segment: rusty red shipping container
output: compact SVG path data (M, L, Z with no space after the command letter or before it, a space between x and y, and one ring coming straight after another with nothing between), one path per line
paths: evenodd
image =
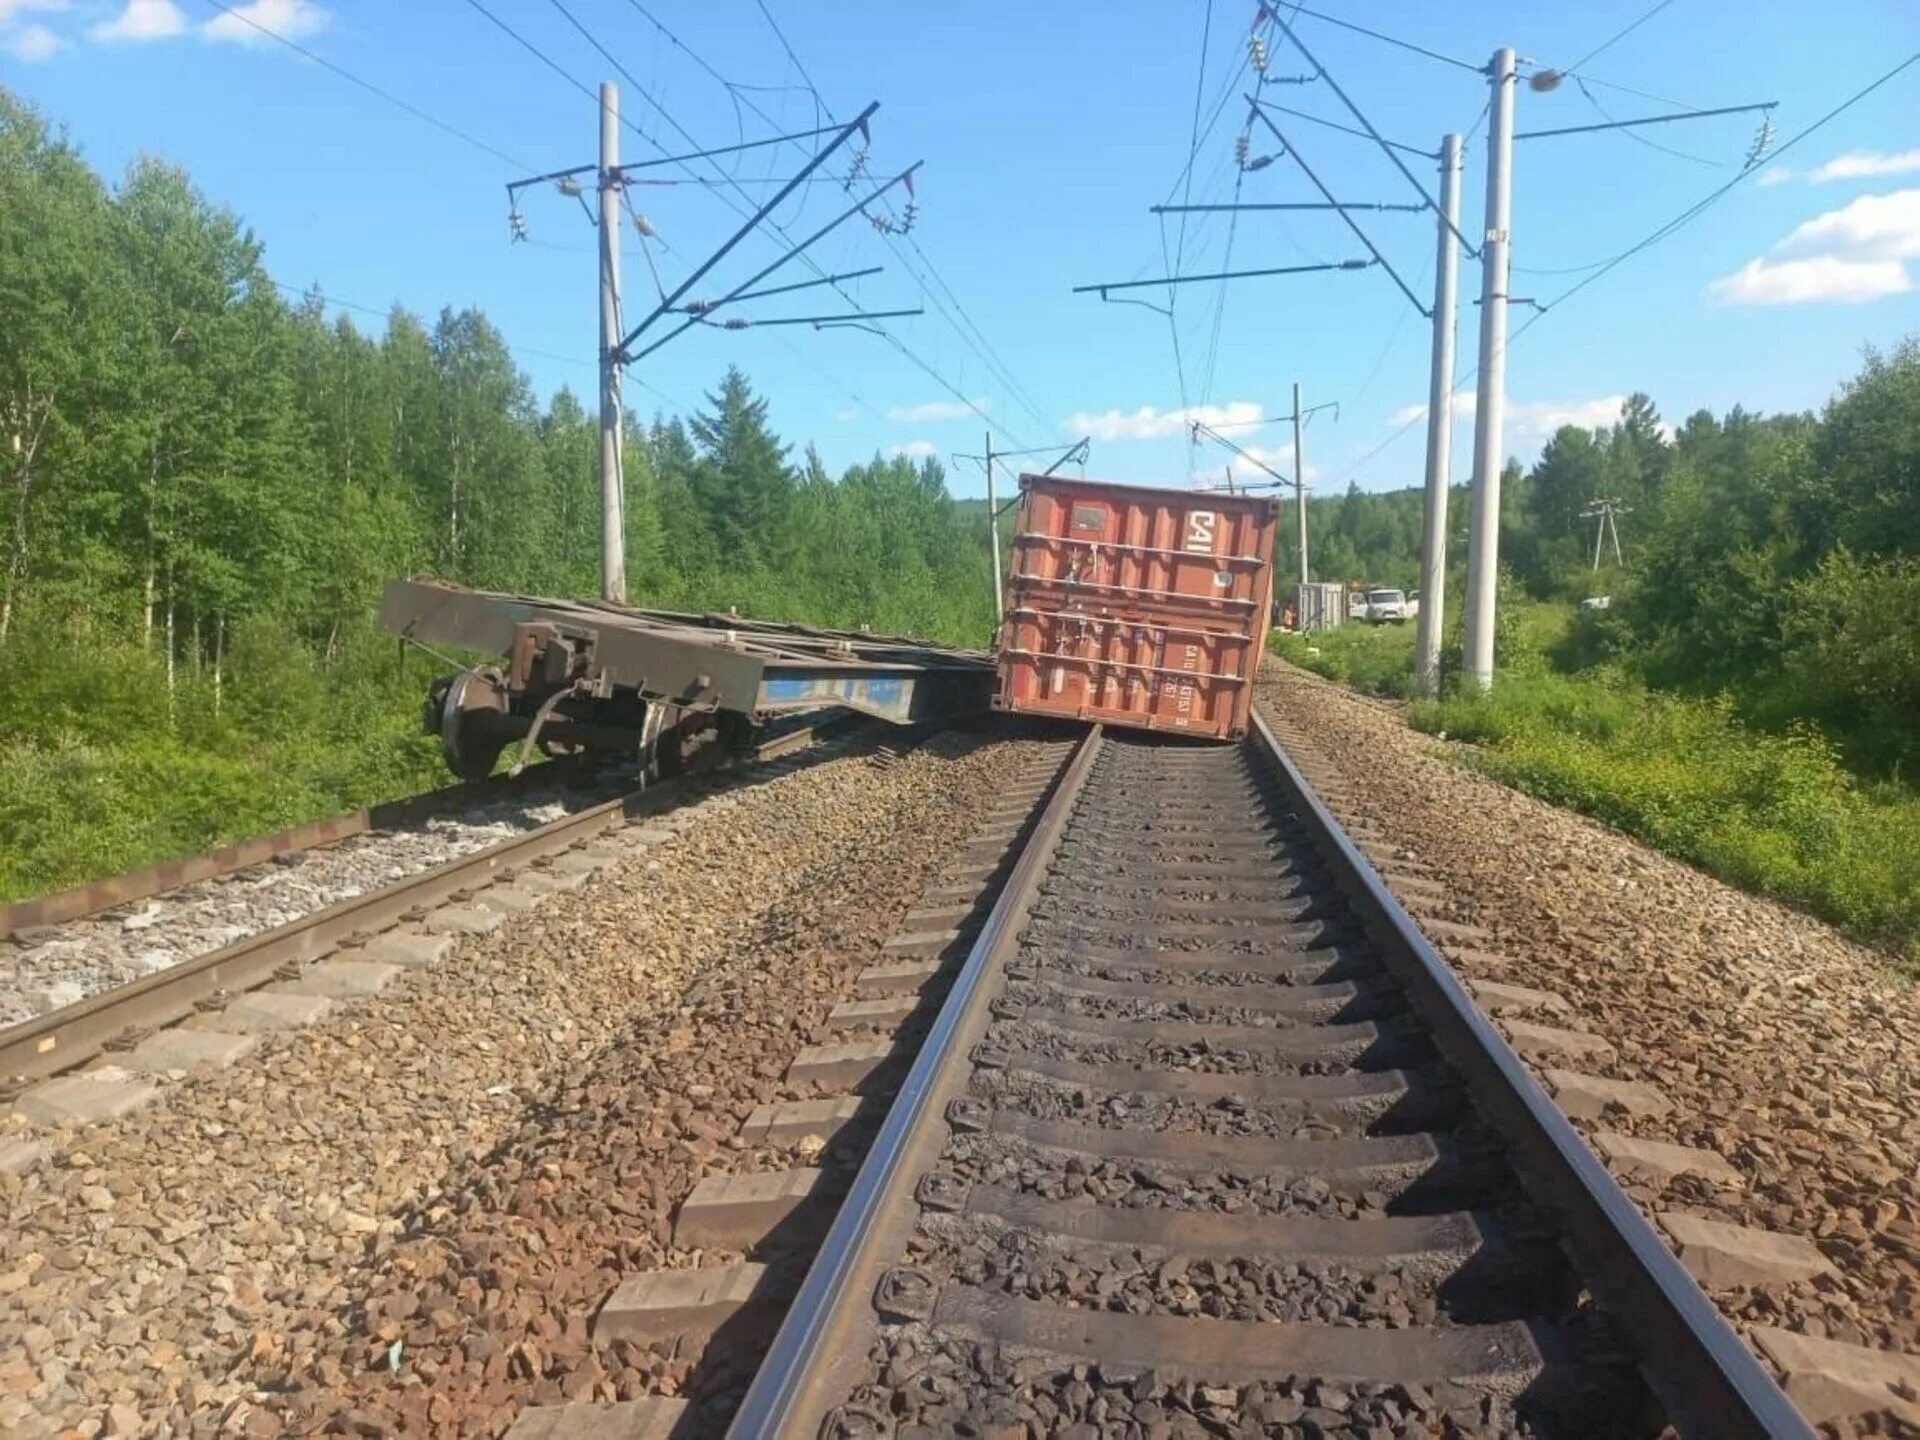
M1268 627L1272 589L1271 557L1279 505L1276 499L1218 492L1154 488L1023 474L999 642L996 708L1225 740L1241 738L1248 728L1253 686Z

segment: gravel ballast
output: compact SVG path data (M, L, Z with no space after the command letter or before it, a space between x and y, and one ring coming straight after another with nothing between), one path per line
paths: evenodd
M372 1433L499 1434L522 1405L561 1398L674 1393L687 1368L638 1350L596 1356L584 1335L595 1306L624 1274L657 1266L670 1254L673 1207L711 1171L783 1168L793 1157L747 1147L735 1133L754 1103L780 1097L784 1068L940 867L950 838L965 833L1037 747L944 735L884 765L851 755L710 799L665 840L372 1000L266 1046L231 1069L170 1084L146 1111L76 1132L42 1132L49 1162L0 1182L0 1332L21 1342L0 1351L0 1433L11 1435Z
M1411 1440L1436 1434L1502 1440L1532 1435L1502 1399L1452 1384L1399 1386L1324 1384L1307 1381L1208 1386L1134 1367L1060 1363L1049 1358L1011 1354L991 1345L921 1334L906 1326L876 1343L870 1359L873 1378L857 1388L839 1414L837 1435L923 1440L959 1434L1005 1440L1041 1435L1077 1440L1141 1436L1169 1440L1201 1440L1205 1437L1320 1437L1325 1440Z
M606 785L570 787L543 782L474 801L406 827L369 832L67 922L36 926L0 941L0 1028L70 1005L112 986L128 983L441 864L523 834L620 792Z
M1715 1151L1739 1170L1740 1184L1628 1176L1628 1189L1650 1212L1681 1211L1811 1239L1838 1270L1813 1280L1713 1290L1735 1326L1772 1325L1873 1348L1920 1354L1920 989L1896 978L1886 959L1792 908L1738 891L1599 824L1534 800L1465 767L1463 748L1412 731L1396 711L1270 657L1258 693L1270 716L1309 737L1301 752L1343 779L1344 793L1333 807L1344 823L1371 821L1393 853L1424 868L1443 893L1423 914L1485 928L1493 937L1454 959L1463 975L1553 990L1572 1006L1553 1023L1604 1036L1617 1056L1573 1068L1657 1087L1673 1105L1665 1116L1610 1115L1596 1128Z

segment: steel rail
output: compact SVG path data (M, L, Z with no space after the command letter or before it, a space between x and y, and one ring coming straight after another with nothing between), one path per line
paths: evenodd
M1588 1288L1633 1344L1642 1374L1680 1433L1689 1436L1810 1440L1813 1431L1537 1082L1328 811L1256 709L1251 737L1322 851L1332 878L1346 896L1436 1047L1465 1083L1480 1114L1505 1137L1528 1192L1558 1215L1566 1246ZM982 1027L1007 955L1013 949L1100 744L1097 728L1070 762L975 943L728 1432L752 1440L801 1433L822 1407L821 1390L851 1340L873 1274L915 1209L905 1191L919 1171L912 1161L929 1147L935 1104L965 1059L962 1041Z
M1812 1429L1543 1089L1317 796L1273 732L1263 712L1254 710L1252 732L1303 820L1325 849L1332 873L1382 951L1382 958L1445 1059L1462 1077L1480 1114L1509 1141L1528 1190L1557 1213L1576 1267L1596 1298L1633 1344L1644 1377L1682 1435L1731 1440L1753 1437L1812 1439Z
M384 930L505 871L568 848L627 819L660 813L683 799L702 777L690 774L591 806L486 849L452 859L376 892L346 899L125 985L109 988L51 1013L0 1030L0 1081L40 1079L85 1063L127 1031L160 1028L191 1016L203 1001L255 988L272 980L283 965L315 958L354 938ZM855 717L841 715L774 736L753 752L753 761L772 760L853 722Z
M1103 740L1097 724L1087 735L1067 765L972 947L855 1179L728 1432L733 1437L773 1437L794 1434L795 1413L819 1364L833 1357L833 1338L852 1303L866 1298L855 1287L870 1265L885 1218L902 1212L899 1190L915 1178L908 1161L951 1064L966 1059L958 1040L984 1013L1007 955L1013 947Z

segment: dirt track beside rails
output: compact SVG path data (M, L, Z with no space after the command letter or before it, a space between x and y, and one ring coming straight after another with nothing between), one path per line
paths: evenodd
M1346 781L1341 820L1368 819L1445 884L1444 917L1490 929L1505 965L1461 963L1464 974L1550 989L1570 1000L1578 1027L1610 1039L1619 1057L1601 1072L1657 1086L1674 1105L1665 1117L1609 1120L1604 1128L1716 1151L1741 1171L1741 1186L1717 1186L1689 1176L1662 1185L1638 1179L1627 1187L1649 1210L1680 1210L1814 1239L1839 1272L1813 1281L1713 1291L1736 1325L1768 1324L1878 1348L1920 1353L1920 1015L1920 989L1894 978L1885 959L1800 912L1738 891L1587 819L1553 808L1461 767L1459 749L1411 730L1393 710L1270 657L1258 693L1270 714L1309 733L1323 761Z
M606 1375L579 1330L617 1272L656 1258L666 1243L671 1207L711 1167L751 1168L729 1144L739 1107L766 1089L940 861L941 845L992 799L1027 747L946 736L883 767L858 757L833 760L719 800L670 840L374 999L217 1073L168 1088L158 1103L126 1119L53 1138L51 1163L0 1184L0 1333L21 1342L0 1351L0 1434L272 1434L346 1424L353 1433L498 1433L520 1404L571 1384L671 1391L675 1378L664 1364Z

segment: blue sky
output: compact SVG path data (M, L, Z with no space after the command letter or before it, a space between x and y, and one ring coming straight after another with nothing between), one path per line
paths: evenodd
M945 388L881 338L855 330L694 330L642 364L627 392L635 408L686 408L737 362L768 397L783 437L817 442L831 467L895 446L938 455L981 448L984 409L1004 446L1064 446L1092 431L1091 475L1176 485L1231 458L1219 448L1189 449L1182 409L1230 422L1282 413L1297 378L1309 403L1340 401L1308 430L1310 476L1322 487L1392 488L1420 479L1428 328L1379 269L1241 281L1179 290L1180 367L1164 315L1069 292L1073 285L1166 273L1152 203L1167 199L1188 155L1206 27L1204 109L1238 86L1254 0L1190 0L941 5L766 0L807 74L842 118L877 99L869 171L881 177L922 158L913 242L888 242L856 218L813 252L830 269L887 268L848 287L870 309L915 305L930 265L965 312L890 322ZM40 105L111 176L143 150L173 160L256 229L275 277L359 305L481 305L505 333L538 390L591 389L596 318L593 234L575 201L545 189L524 200L532 244L510 244L503 182L594 157L596 107L463 0L233 0L240 11L510 158L455 138L260 35L206 0L0 0L0 81ZM1559 421L1603 422L1627 391L1646 389L1674 422L1698 407L1816 408L1858 365L1860 351L1920 329L1920 65L1743 182L1695 221L1549 313L1511 351L1507 450L1527 460ZM1819 6L1675 0L1581 69L1594 84L1519 94L1519 130L1667 110L1777 99L1776 144L1920 47L1920 7L1907 0L1828 0ZM1513 294L1549 299L1581 277L1556 271L1613 256L1740 171L1758 126L1751 114L1642 131L1680 157L1611 133L1519 143L1516 158ZM684 148L632 81L705 146L768 132L746 101L795 129L820 123L792 62L755 0L644 0L676 46L628 0L571 0L570 11L630 72L624 107L649 138ZM1430 148L1446 130L1470 131L1462 229L1480 233L1484 79L1301 14L1297 32L1385 135ZM1504 42L1541 66L1570 66L1652 8L1655 0L1569 5L1323 1L1314 7L1477 64ZM670 254L655 252L669 285L738 223L719 188L679 184L634 194ZM1245 214L1234 228L1234 269L1340 260L1362 253L1333 215ZM1342 200L1404 202L1414 191L1369 142L1299 124L1289 136ZM620 79L550 0L486 0L487 6L580 80ZM1396 212L1360 218L1417 294L1431 290L1431 220ZM1232 199L1243 104L1231 98L1197 152L1191 199ZM1241 179L1243 201L1315 198L1286 158ZM1182 268L1225 269L1225 217L1189 221ZM778 253L769 235L750 239L695 295L715 295ZM834 182L780 213L797 237L847 203ZM1268 88L1279 102L1346 119L1335 95L1323 83ZM629 311L655 296L631 227L624 257ZM1460 354L1472 363L1479 272L1463 262ZM767 316L840 308L816 289L738 313ZM1228 431L1286 463L1284 425ZM767 194L765 151L738 164L744 190ZM1280 38L1268 74L1305 69ZM1465 478L1469 424L1456 426L1456 479ZM977 494L978 469L958 465L953 489ZM624 159L662 153L628 130Z

